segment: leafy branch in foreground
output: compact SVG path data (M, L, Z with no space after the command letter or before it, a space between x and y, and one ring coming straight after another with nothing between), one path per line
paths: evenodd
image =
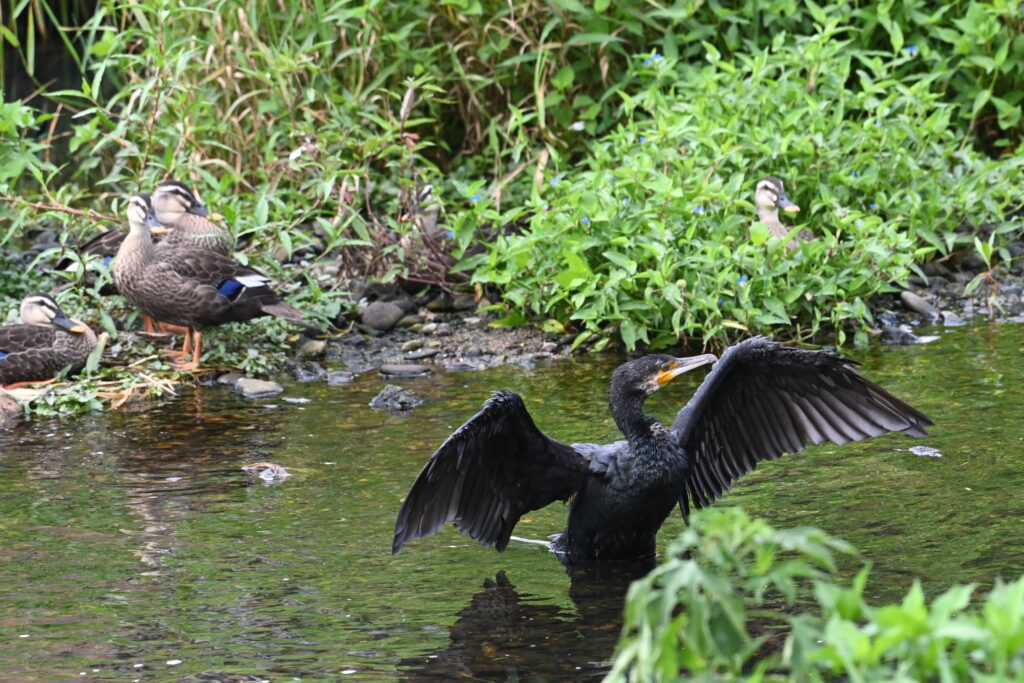
M851 581L838 577L836 556L856 557L853 547L815 528L778 530L736 508L710 508L691 516L691 525L670 546L662 565L629 588L623 632L607 683L690 680L713 681L810 681L847 680L856 683L909 681L1007 681L1024 679L1024 577L1006 585L998 580L984 601L972 602L974 585L955 585L927 603L920 584L916 580L901 603L873 607L863 599L870 568L865 564Z

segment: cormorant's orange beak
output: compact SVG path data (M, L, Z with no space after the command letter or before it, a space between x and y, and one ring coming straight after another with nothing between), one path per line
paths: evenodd
M677 358L667 362L667 368L659 370L657 377L657 382L659 386L663 386L679 375L701 366L716 362L718 357L713 354L705 354L697 356L684 358Z

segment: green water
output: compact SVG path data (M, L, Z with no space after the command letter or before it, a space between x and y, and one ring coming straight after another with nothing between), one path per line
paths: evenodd
M407 416L371 412L366 404L384 383L370 376L348 386L288 385L285 397L310 399L308 404L242 401L219 389L202 390L165 405L65 422L31 424L0 436L0 681L502 680L523 682L600 679L614 646L626 577L612 573L568 575L555 557L538 547L514 543L501 555L451 531L410 544L395 558L389 552L395 514L404 493L433 449L476 410L491 388L519 390L541 428L564 441L618 438L604 402L608 377L618 358L568 360L557 365L435 375L405 383L429 401ZM996 575L1016 577L1024 565L1024 462L1020 408L1024 401L1024 326L996 326L952 331L930 346L873 349L858 356L866 374L935 419L932 438L917 440L894 436L842 447L820 447L768 464L744 480L722 504L740 505L778 525L815 524L852 542L875 564L869 593L876 599L897 598L916 576L933 592L955 581L989 584ZM523 520L516 534L539 539L561 530L566 510L556 504ZM676 382L648 402L649 411L668 420L692 392L697 377ZM293 473L284 483L269 487L246 477L238 468L261 459L280 463ZM936 447L944 457L920 457L901 449L917 444ZM501 570L513 585L484 589L482 584ZM672 518L660 534L664 544L682 525Z

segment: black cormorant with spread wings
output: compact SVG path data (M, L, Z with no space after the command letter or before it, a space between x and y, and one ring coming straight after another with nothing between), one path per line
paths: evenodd
M923 414L856 373L855 363L829 351L801 350L754 337L727 349L719 360L712 354L679 359L655 353L620 365L613 374L609 395L610 410L625 439L611 444L562 444L537 429L519 394L497 390L476 415L453 433L429 459L406 497L396 523L393 550L396 554L407 541L432 535L449 522L481 543L504 551L516 522L525 514L559 500L571 500L567 527L552 547L569 564L606 560L634 560L654 555L657 531L677 504L686 519L691 505L703 509L730 489L731 483L763 461L828 441L841 444L891 432L920 437L932 422ZM643 412L645 399L679 374L713 362L715 366L669 428Z

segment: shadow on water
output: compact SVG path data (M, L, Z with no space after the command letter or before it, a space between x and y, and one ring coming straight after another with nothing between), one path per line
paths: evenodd
M534 545L514 543L500 555L450 530L409 544L395 557L389 551L396 511L425 459L448 434L476 411L491 389L502 387L522 393L540 428L564 441L608 441L619 437L604 402L614 358L579 359L536 369L502 368L480 373L440 373L406 383L428 402L408 415L376 413L366 406L384 382L367 376L348 386L294 385L273 401L245 402L222 390L201 390L169 403L59 423L41 421L0 435L0 681L14 681L470 680L594 680L606 671L620 627L623 598L632 574L616 568L569 574L552 554ZM898 599L916 576L932 594L957 581L990 585L995 576L1016 577L1024 566L1024 473L1019 408L1024 400L1024 326L995 326L951 331L931 346L873 349L856 356L868 376L929 414L937 423L930 438L913 442L897 435L842 447L820 447L767 464L745 478L721 504L738 505L778 526L816 525L855 544L873 564L870 599ZM554 505L524 517L514 533L538 540L563 529L566 508ZM699 376L669 386L649 401L650 412L667 420L687 400ZM282 464L293 476L271 487L240 472L242 464L265 460ZM662 548L683 526L674 515L659 534ZM906 450L915 444L934 447L943 457L922 457Z

